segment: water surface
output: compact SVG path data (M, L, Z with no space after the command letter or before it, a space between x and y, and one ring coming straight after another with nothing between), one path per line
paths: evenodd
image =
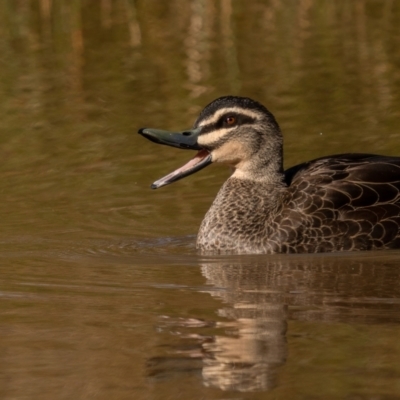
M204 257L195 252L195 235L203 216L230 171L214 166L158 191L149 190L150 183L184 163L193 153L155 145L135 133L143 125L174 130L190 127L201 109L216 97L229 94L250 96L262 102L273 112L281 126L285 141L285 166L341 151L400 155L400 61L399 44L400 3L393 1L233 1L229 0L157 1L94 0L68 1L24 0L0 4L0 138L1 164L0 296L2 311L0 355L0 397L6 399L104 398L171 399L391 399L400 398L400 333L399 252L286 256L254 256Z

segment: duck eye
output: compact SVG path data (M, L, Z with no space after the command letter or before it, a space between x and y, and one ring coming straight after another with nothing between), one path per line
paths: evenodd
M229 116L225 117L225 123L230 126L234 125L235 124L237 120L236 121L236 117L232 116Z

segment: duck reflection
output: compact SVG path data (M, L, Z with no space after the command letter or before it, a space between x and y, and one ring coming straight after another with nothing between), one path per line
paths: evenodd
M199 290L207 293L219 302L216 321L206 320L194 317L176 319L165 316L160 323L160 331L174 333L174 339L168 338L168 355L150 358L148 372L152 377L187 372L201 375L204 385L224 390L247 392L272 390L279 382L279 373L288 356L286 334L288 320L375 324L400 322L400 315L398 307L400 270L398 266L399 252L392 252L379 255L347 255L311 256L243 257L202 260L201 269L208 286Z
M286 328L287 306L283 304L280 292L272 291L263 278L265 274L265 265L227 264L223 263L219 264L212 263L202 265L202 273L207 279L208 283L226 290L220 291L211 291L211 295L220 297L226 305L218 311L219 316L235 322L230 335L215 336L213 340L203 345L206 356L202 373L205 385L217 387L223 390L253 391L258 390L269 390L276 385L277 368L286 361L287 349L285 336Z

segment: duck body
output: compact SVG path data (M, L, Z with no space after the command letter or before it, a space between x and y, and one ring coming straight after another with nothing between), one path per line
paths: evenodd
M283 175L282 184L273 186L232 177L225 182L201 224L197 240L197 247L206 252L271 253L307 253L400 248L400 158L361 154L346 154L321 158L289 169Z
M279 127L272 114L259 103L247 98L226 96L211 103L203 110L192 129L179 133L142 128L138 133L155 142L181 148L200 150L196 156L184 166L154 183L152 187L157 188L173 182L199 170L213 162L225 164L233 168L233 173L222 186L201 224L197 239L197 248L204 253L235 253L244 254L267 253L309 253L400 248L400 157L390 157L368 154L345 154L319 158L283 171L282 138Z

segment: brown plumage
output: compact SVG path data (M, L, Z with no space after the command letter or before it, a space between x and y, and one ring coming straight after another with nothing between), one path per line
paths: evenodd
M248 98L228 96L216 100L207 106L200 115L191 131L166 135L152 129L143 129L138 132L152 140L164 144L200 150L196 157L185 166L155 183L154 188L170 183L202 168L212 162L220 162L234 167L234 173L223 185L201 224L197 240L197 247L204 252L241 253L306 253L400 248L400 158L365 154L345 154L326 157L307 162L283 171L282 164L282 139L278 125L270 112L262 105Z

